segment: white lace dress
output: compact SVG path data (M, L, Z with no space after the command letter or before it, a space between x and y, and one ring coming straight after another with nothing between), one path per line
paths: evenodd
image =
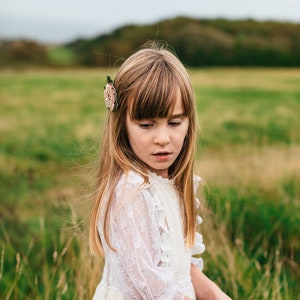
M112 251L106 244L103 236L102 223L103 219L100 215L98 229L103 244L105 255L105 264L102 278L96 289L93 300L114 299L120 300L125 299L183 299L185 295L195 300L195 296L190 276L190 264L195 263L202 271L203 263L201 258L192 258L193 254L201 254L205 249L201 235L197 233L195 246L191 249L187 249L185 245L178 197L171 180L165 179L153 173L149 173L149 184L143 184L143 178L131 170L126 177L122 176L116 188L114 201L111 210L109 239L116 252ZM201 178L195 177L197 184Z

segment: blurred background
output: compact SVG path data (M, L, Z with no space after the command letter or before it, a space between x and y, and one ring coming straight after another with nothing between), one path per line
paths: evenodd
M0 8L0 37L2 41L0 51L0 66L10 66L18 64L85 66L103 67L112 66L120 58L126 57L146 40L153 39L167 40L186 65L193 66L300 66L299 42L300 0L267 0L241 1L235 0L225 1L217 0L206 3L191 1L158 1L144 2L136 1L105 3L90 0L84 3L58 0L49 2L30 0L25 3L18 0L11 1L2 1Z
M97 159L103 124L107 112L103 99L103 88L107 74L113 78L119 65L140 46L150 40L165 41L170 45L187 68L195 90L200 127L195 170L206 181L199 195L203 205L201 212L204 222L199 229L204 236L207 249L203 256L205 263L205 273L234 299L300 299L300 144L300 0L206 1L115 1L109 2L88 0L80 2L69 1L0 0L0 286L0 299L90 299L101 276L103 260L91 256L88 247L88 223L97 169Z

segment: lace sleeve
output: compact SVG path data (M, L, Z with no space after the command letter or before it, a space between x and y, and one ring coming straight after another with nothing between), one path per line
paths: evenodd
M111 244L116 250L113 256L114 264L118 272L114 272L114 276L123 292L131 299L183 299L185 291L183 287L175 281L174 276L170 268L162 263L163 251L161 247L161 233L159 229L156 210L151 195L144 190L134 191L126 186L126 190L122 188L116 196L116 202L112 209L111 230Z

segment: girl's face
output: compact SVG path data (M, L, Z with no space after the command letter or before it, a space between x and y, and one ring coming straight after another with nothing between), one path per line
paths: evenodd
M173 113L170 118L161 118L137 120L131 119L129 114L127 111L126 121L126 125L129 142L132 149L138 158L146 164L147 164L150 170L163 177L168 179L168 169L174 162L180 153L183 145L184 140L188 130L189 122L188 118L185 116L180 93L178 91L176 98L176 102Z

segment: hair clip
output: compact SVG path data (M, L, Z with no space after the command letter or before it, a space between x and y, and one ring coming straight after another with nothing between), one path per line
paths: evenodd
M116 110L118 106L117 99L117 93L115 88L113 84L113 80L109 77L111 76L107 76L106 85L104 88L104 96L106 107L112 112Z

